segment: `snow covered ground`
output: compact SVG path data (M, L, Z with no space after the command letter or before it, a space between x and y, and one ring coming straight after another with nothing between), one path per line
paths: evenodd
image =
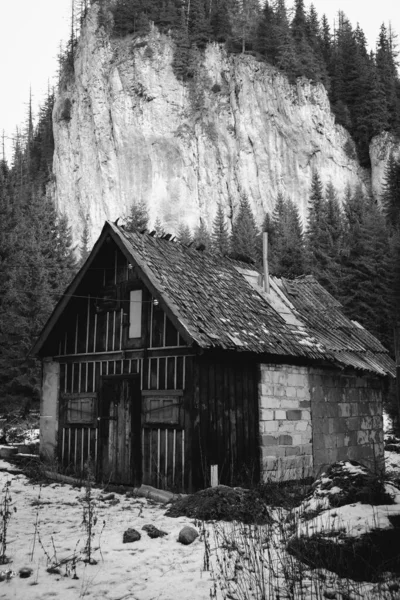
M87 534L82 523L87 506L84 487L79 488L66 484L34 485L5 460L0 460L0 504L4 502L5 491L8 482L11 496L10 518L7 530L7 547L5 553L11 562L0 567L0 600L40 600L50 598L73 600L81 598L116 600L200 600L231 598L242 600L322 600L329 598L340 600L400 599L400 587L388 576L382 584L345 581L329 571L312 571L303 565L297 570L298 562L285 551L285 529L281 525L287 515L284 509L274 509L271 513L275 522L265 529L234 523L208 523L202 536L202 525L187 517L173 518L165 516L166 506L146 498L106 493L99 489L93 489L95 517L93 544L93 557L98 564L87 564L83 560ZM369 506L358 503L340 509L340 521L349 523L348 532L355 525L364 531L368 524ZM269 572L265 579L266 593L261 595L259 564L253 563L254 570L250 578L246 573L248 561L244 553L255 549L264 554ZM177 541L179 532L186 525L194 526L201 534L191 545L185 546ZM141 528L149 523L166 532L166 536L153 539ZM141 540L123 544L123 534L130 527L141 533ZM325 516L329 510L316 516L315 526L326 530L329 526ZM20 578L19 571L23 568L33 569L29 578ZM2 530L4 507L0 505L0 556ZM232 550L242 544L246 546L243 555ZM47 568L58 564L59 573L48 573ZM291 587L290 569L298 581ZM246 544L247 534L254 542ZM204 570L208 561L212 571ZM400 510L396 497L396 511Z
M72 566L71 562L62 566L60 575L46 572L50 562L59 562L81 552L87 540L82 526L85 490L58 483L43 486L33 485L22 475L1 471L0 476L0 500L4 495L1 491L7 482L11 482L12 511L7 533L7 555L12 560L10 564L0 566L1 572L13 571L10 579L0 583L0 599L36 600L50 598L69 600L81 598L116 600L169 600L183 598L202 600L209 598L210 574L202 571L203 557L203 543L197 539L192 545L185 546L177 542L179 531L186 525L192 525L192 520L185 518L169 518L164 516L165 507L150 500L116 495L114 499L101 501L101 490L93 490L96 503L97 520L93 542L95 550L92 556L98 561L95 566L78 561L76 568L77 579L65 575ZM150 523L169 534L152 540L141 527ZM134 528L140 532L141 540L131 543L123 543L123 533L128 528ZM20 578L18 574L20 569L26 567L34 570L30 578ZM4 461L0 461L0 469L15 468Z

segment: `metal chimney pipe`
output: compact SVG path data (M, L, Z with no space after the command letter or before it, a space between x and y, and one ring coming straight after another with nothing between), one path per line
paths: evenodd
M268 265L268 234L267 232L263 232L263 263L264 285L264 290L268 295L270 292L269 272Z

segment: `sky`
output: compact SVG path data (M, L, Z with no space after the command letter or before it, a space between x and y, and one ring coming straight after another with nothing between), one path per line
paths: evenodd
M68 39L71 0L15 0L8 2L1 0L0 17L0 133L4 130L9 142L17 127L24 123L27 112L30 86L32 87L34 115L45 97L48 84L54 84L57 67L57 57L60 41ZM374 49L381 22L391 23L395 32L400 34L400 11L396 0L379 0L379 2L368 2L364 0L314 0L313 3L320 18L325 12L332 26L338 10L342 9L354 27L359 22L366 35L370 48ZM288 9L293 5L293 0L287 0ZM305 6L309 6L310 2L305 0Z

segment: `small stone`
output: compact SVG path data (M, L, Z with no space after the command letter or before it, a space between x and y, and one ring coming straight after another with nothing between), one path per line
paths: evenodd
M46 569L46 571L50 574L57 574L57 575L61 574L61 569L59 567L53 566L51 566Z
M147 532L150 538L154 539L155 538L162 537L169 534L157 528L154 525L150 524L148 525L144 525L141 529Z
M185 526L180 532L179 534L178 541L179 542L185 545L189 545L194 542L194 541L199 535L196 529L193 528L189 526Z
M114 500L115 496L115 494L113 493L111 493L107 495L101 495L100 498L103 501L109 501Z
M22 578L27 578L31 576L33 572L34 571L30 568L28 567L24 567L19 570L19 577Z
M129 543L139 541L141 538L141 534L136 530L132 528L128 528L124 533L123 536L123 543Z

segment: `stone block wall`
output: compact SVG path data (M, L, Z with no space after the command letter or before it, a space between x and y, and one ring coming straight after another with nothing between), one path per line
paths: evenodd
M308 368L288 365L274 365L260 364L259 403L260 426L261 466L263 480L274 480L297 479L311 475L313 468L311 415Z
M360 376L356 374L342 374L335 370L317 369L310 368L309 377L313 439L314 475L318 473L331 463L342 460L355 460L379 472L383 467L384 453L383 440L382 401L382 384L379 378Z

